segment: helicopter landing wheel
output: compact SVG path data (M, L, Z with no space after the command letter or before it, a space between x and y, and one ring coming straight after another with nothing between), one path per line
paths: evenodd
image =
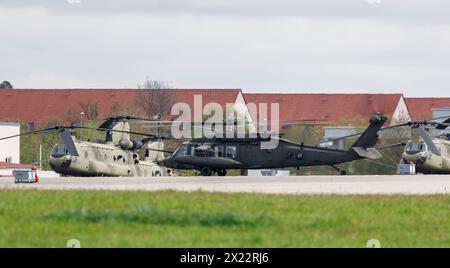
M211 168L207 167L203 167L200 171L202 176L211 176L213 172Z
M339 174L343 176L347 175L347 171L343 169L342 169L337 165L333 165L332 168L336 170Z
M227 172L227 170L225 169L221 169L217 170L218 177L219 176L226 176Z

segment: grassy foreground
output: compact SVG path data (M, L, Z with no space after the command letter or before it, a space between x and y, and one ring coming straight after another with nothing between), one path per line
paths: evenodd
M303 196L239 194L160 192L50 191L21 191L1 190L0 195L0 247L65 247L67 240L74 238L80 240L82 247L364 247L369 239L378 239L383 247L450 247L450 195L418 196L333 196L329 195Z

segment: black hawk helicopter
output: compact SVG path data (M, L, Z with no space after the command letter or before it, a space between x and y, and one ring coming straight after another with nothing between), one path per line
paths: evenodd
M299 168L305 166L318 166L322 165L331 166L342 175L346 175L346 171L340 168L338 164L366 158L375 159L382 157L381 155L374 147L378 141L378 132L386 122L388 118L376 112L369 120L370 125L361 135L351 147L349 150L330 148L318 145L307 145L303 143L298 144L282 138L279 136L271 136L267 138L259 134L255 137L237 138L239 137L227 138L197 138L184 143L173 152L161 150L159 151L172 153L159 163L164 166L175 169L198 170L204 176L210 176L216 173L220 176L225 176L228 169L258 169L294 167ZM270 141L274 138L279 145L272 149L261 149L261 143Z

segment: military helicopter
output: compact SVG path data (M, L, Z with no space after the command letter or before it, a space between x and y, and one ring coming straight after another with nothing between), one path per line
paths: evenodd
M339 168L338 164L366 158L377 159L382 156L374 147L378 141L378 132L387 120L387 118L379 113L376 113L369 119L370 125L361 135L351 147L349 150L344 150L332 148L321 145L307 145L303 143L298 144L284 139L278 135L267 137L259 134L254 137L248 137L242 138L234 137L230 138L222 137L204 138L193 139L180 145L174 152L159 150L159 152L168 152L172 153L159 163L164 166L175 169L198 170L204 176L210 176L216 173L220 176L225 176L228 169L255 169L312 166L326 165L331 166L342 175L346 174L345 170ZM278 145L275 149L261 149L261 143L270 141L276 138Z
M393 128L405 126L409 126L413 129L416 129L421 138L419 142L415 142L411 140L397 144L385 146L385 148L400 146L404 146L404 150L402 156L401 164L415 164L417 172L425 174L450 174L450 134L442 134L436 137L434 137L423 127L429 125L433 127L437 130L444 130L450 126L450 117L439 117L428 120L420 121L414 121L390 127ZM441 123L435 122L439 119L447 119Z
M47 133L51 131L57 131L63 143L60 145L54 145L50 156L48 160L51 168L55 172L64 176L172 176L172 170L156 163L162 161L164 157L163 153L156 151L165 149L162 141L165 137L130 131L128 120L137 118L121 116L114 116L109 118L98 128L92 128L80 126L56 126L2 138L0 140L10 139L20 136ZM104 140L98 140L91 142L76 140L74 129L90 129L107 132ZM130 140L130 134L145 136L145 138L138 140ZM142 148L146 149L143 159L140 158L138 151Z

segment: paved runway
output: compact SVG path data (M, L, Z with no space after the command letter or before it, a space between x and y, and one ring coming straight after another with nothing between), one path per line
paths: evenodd
M282 194L448 194L450 190L450 175L417 175L415 176L306 176L272 177L190 177L136 178L82 178L72 177L50 178L42 178L38 184L15 184L13 178L0 178L0 189L31 189L54 190L58 189L65 190L130 190L153 191L167 190L186 191L233 192Z

